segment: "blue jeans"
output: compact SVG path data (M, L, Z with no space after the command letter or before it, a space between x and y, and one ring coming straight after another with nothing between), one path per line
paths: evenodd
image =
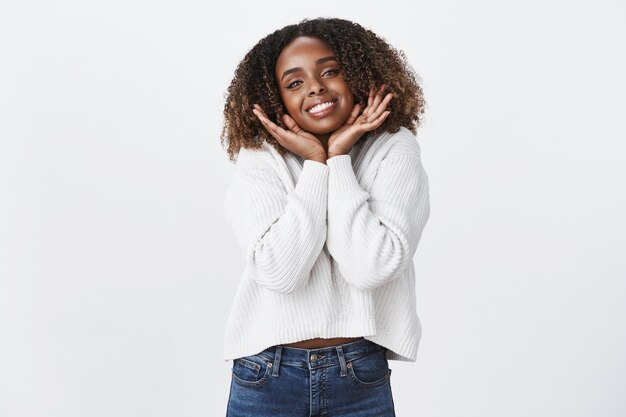
M276 345L254 355L233 359L231 384L226 417L314 417L318 416L335 417L395 417L394 406L390 382L391 371L386 356L386 348L366 339L361 339L350 343L315 349L306 349Z

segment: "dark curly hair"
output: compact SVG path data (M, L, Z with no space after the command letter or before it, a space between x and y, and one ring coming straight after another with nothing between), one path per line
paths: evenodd
M230 161L235 161L241 147L259 149L264 139L282 155L288 152L265 128L252 111L253 103L258 103L273 122L286 129L281 117L287 113L280 97L278 85L275 75L275 64L283 48L299 36L315 37L323 41L334 51L343 70L346 83L354 94L355 103L363 103L362 110L367 103L370 88L388 84L387 91L395 94L388 107L391 113L378 129L363 135L362 140L369 135L382 130L397 132L403 125L415 134L422 119L425 103L419 77L410 66L404 53L395 49L382 38L357 23L337 18L317 18L303 20L296 24L289 25L264 37L247 53L236 69L234 77L225 95L224 123L220 138L222 146L226 148Z

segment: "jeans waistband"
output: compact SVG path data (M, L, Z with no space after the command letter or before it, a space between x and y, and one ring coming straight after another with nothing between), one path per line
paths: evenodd
M343 375L346 369L346 363L361 357L380 350L385 350L386 348L367 339L362 339L348 343L312 349L298 348L280 345L272 346L262 351L258 355L273 363L273 372L276 376L280 365L288 365L311 369L321 368L339 364Z

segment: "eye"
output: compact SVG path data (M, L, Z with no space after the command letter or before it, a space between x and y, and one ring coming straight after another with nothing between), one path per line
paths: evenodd
M330 77L335 76L339 74L341 70L339 69L329 69L323 73L323 76L329 75ZM292 89L298 87L302 81L298 80L296 80L286 85L287 90L288 89Z
M301 81L299 80L295 80L297 81L294 81L288 84L287 87L289 89L295 88L296 87L295 83L301 83Z

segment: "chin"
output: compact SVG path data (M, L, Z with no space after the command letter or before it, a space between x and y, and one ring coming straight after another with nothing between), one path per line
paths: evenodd
M310 129L304 129L312 133L319 134L328 134L333 132L342 126L339 124L333 123L335 124L321 126L318 124L310 127Z
M333 128L335 129L314 129L306 130L309 132L315 134L329 134L336 130L338 128Z

